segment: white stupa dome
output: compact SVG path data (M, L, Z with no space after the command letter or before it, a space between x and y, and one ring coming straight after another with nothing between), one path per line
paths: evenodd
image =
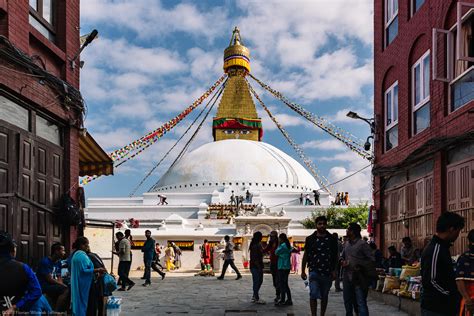
M175 192L192 190L212 192L216 187L239 186L257 187L263 191L289 190L293 191L310 191L319 189L319 186L313 176L300 164L294 159L280 150L269 144L261 142L235 139L228 139L205 144L186 154L161 178L151 191L168 191Z

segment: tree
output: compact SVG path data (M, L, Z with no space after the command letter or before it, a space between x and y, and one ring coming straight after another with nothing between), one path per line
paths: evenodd
M364 204L350 205L345 208L331 206L324 210L316 210L312 212L312 214L301 222L304 227L308 229L315 229L316 227L315 219L319 216L323 215L327 217L328 221L328 228L339 229L343 229L347 228L350 223L358 223L364 230L367 226L368 214L368 207L367 203Z

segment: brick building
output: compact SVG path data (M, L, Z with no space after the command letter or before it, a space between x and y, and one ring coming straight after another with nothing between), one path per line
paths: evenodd
M61 241L69 247L80 232L80 227L66 225L58 219L59 200L65 193L77 201L81 199L77 183L79 175L112 173L112 162L83 128L84 103L79 90L79 66L72 67L70 61L80 48L79 21L79 1L29 0L8 1L0 0L0 229L12 233L18 244L17 258L34 266L38 259L49 253L52 242Z
M392 244L400 246L402 237L409 236L420 249L435 230L436 219L442 212L449 211L455 212L465 217L467 226L454 246L453 254L458 254L467 247L466 234L474 225L474 5L474 0L457 1L453 0L383 0L374 2L375 116L377 127L374 170L375 180L375 201L377 212L376 239L384 250Z

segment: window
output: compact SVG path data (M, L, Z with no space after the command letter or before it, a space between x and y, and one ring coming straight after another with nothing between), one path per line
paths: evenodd
M412 16L418 11L420 7L424 4L425 0L411 0L411 14Z
M42 116L36 116L36 132L38 136L51 142L59 146L61 146L61 134L60 127L46 119L41 117Z
M427 128L430 124L430 58L429 50L412 66L412 93L413 115L413 135L415 135Z
M43 35L50 40L53 41L55 40L55 4L56 0L29 0L30 10L29 19L29 23Z
M10 100L0 95L0 119L28 131L29 129L29 114L28 110L24 108Z
M433 56L432 60L433 68L433 80L436 80L449 83L449 91L450 95L449 110L451 112L455 111L470 102L474 101L474 3L458 2L457 7L458 14L456 23L448 30L434 28L432 34ZM462 11L466 13L461 16ZM469 9L467 13L465 8Z
M398 144L398 82L395 82L385 93L385 150L387 151L397 146Z
M398 0L385 0L385 46L388 46L398 34Z
M456 46L462 51L458 54L461 59L454 63L454 76L455 78L451 84L451 111L454 111L473 100L474 100L474 14L472 14L473 9L471 9L471 13L461 24L461 32L458 45Z

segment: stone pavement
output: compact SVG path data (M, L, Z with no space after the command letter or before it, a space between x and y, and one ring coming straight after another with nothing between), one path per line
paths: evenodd
M290 315L299 316L309 315L309 295L300 276L290 275L290 286L292 293L294 306L289 307L275 307L273 303L274 291L272 286L271 275L265 274L260 296L267 301L267 305L257 305L250 302L252 294L252 285L251 276L247 274L240 281L235 281L235 274L228 274L223 282L213 277L195 277L193 273L168 273L163 281L154 273L151 287L142 287L143 281L138 278L133 278L137 285L129 292L114 292L115 296L122 297L122 315L170 315L245 316L267 315L284 316ZM342 293L335 293L332 288L330 296L327 316L345 315ZM393 307L371 300L369 304L370 315L407 315Z

